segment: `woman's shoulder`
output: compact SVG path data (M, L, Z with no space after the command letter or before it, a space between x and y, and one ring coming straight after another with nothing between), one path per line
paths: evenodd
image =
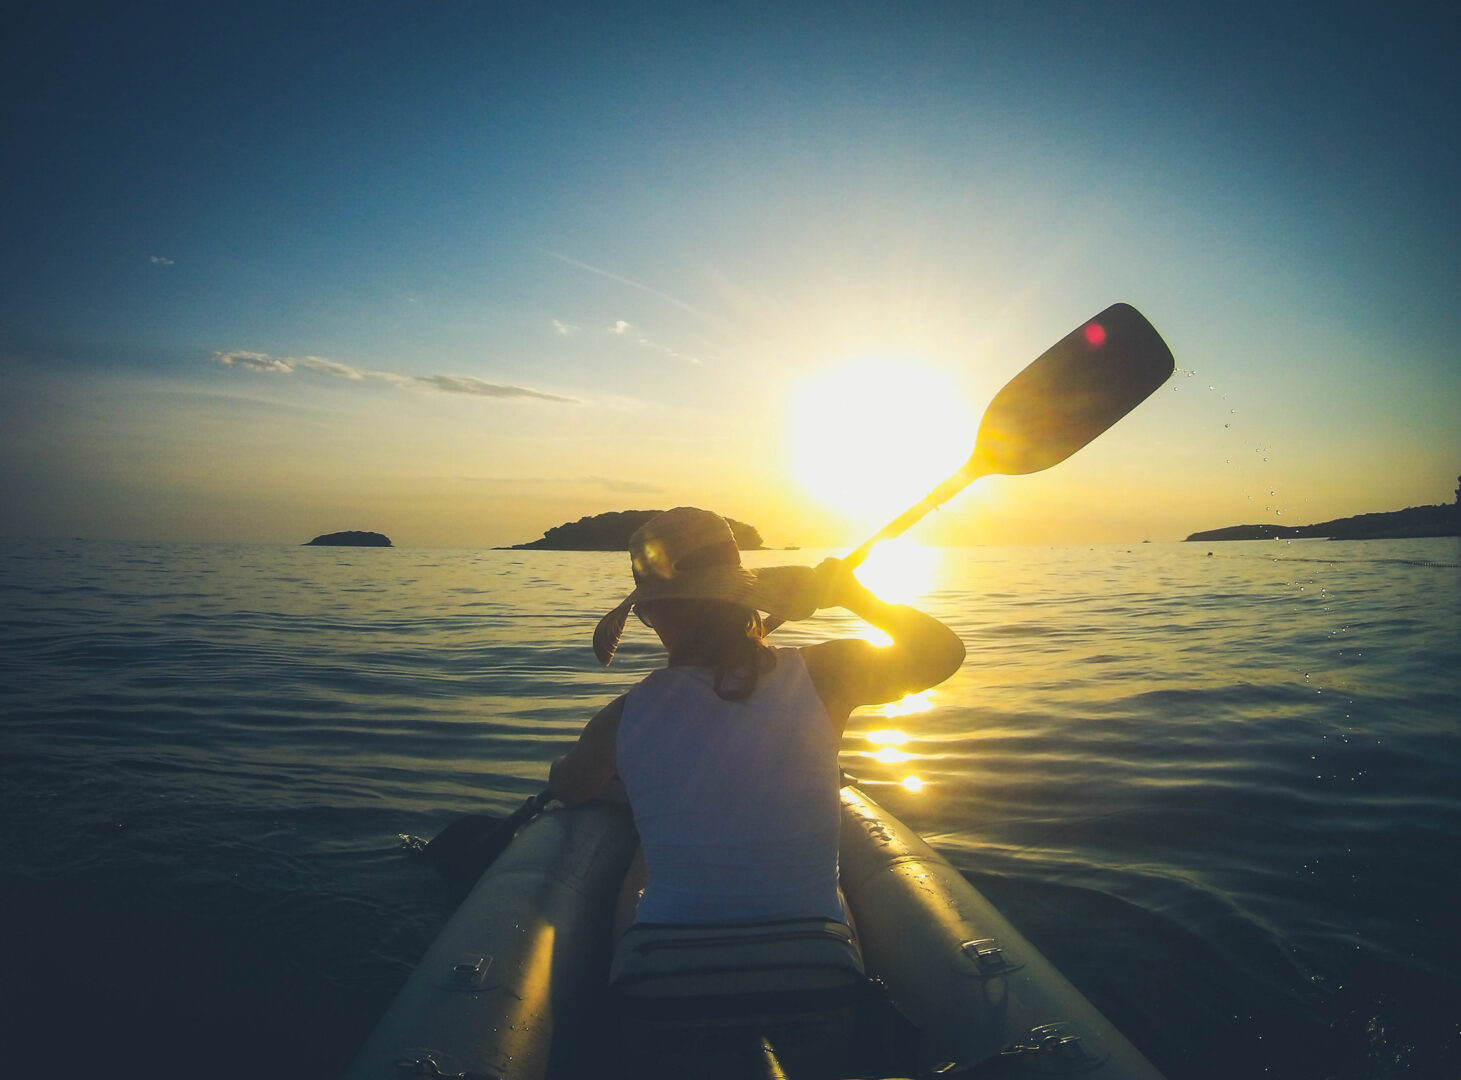
M797 652L800 660L812 674L814 679L823 677L832 678L846 675L868 659L868 653L873 647L870 642L860 638L840 638L820 642L801 647Z
M647 693L662 693L678 688L693 685L709 685L713 679L714 670L707 667L688 665L675 665L657 668L644 676L628 691L626 696L633 697L641 696Z
M888 698L878 698L869 687L878 658L871 643L861 638L832 639L807 646L800 653L811 682L821 700L835 729L841 732L852 710L859 706Z

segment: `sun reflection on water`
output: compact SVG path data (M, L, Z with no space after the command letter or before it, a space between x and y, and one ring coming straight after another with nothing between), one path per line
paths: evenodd
M896 539L877 546L857 572L859 579L881 597L892 602L910 603L932 592L940 576L944 553L939 549L925 547L905 539ZM922 755L906 749L909 734L899 728L888 727L868 731L864 736L874 748L860 753L864 761L878 764L880 772L895 771L903 775L870 783L896 783L910 793L920 793L927 784L922 778L905 770ZM874 715L895 721L931 711L934 707L935 693L931 688L876 707ZM866 626L860 635L877 645L884 646L892 643L885 633Z
M933 707L933 690L925 690L920 692L907 695L897 701L888 703L879 708L880 715L891 718L906 716L930 711Z
M866 760L885 766L900 766L917 759L920 755L902 748L909 742L909 733L897 728L881 728L865 732L863 738L874 747L860 754ZM927 702L927 691L885 706L880 711L887 715L889 710L897 710L912 698L923 699L921 704L912 704L909 708L894 712L893 716L924 711L931 707ZM890 782L899 784L909 793L919 793L925 785L924 780L910 773Z

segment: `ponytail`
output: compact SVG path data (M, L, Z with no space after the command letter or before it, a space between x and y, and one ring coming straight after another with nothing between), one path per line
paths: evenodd
M776 664L775 652L764 641L764 625L760 614L753 609L717 604L725 611L718 621L719 638L714 641L713 654L717 657L713 688L718 697L728 701L743 701L754 692L762 672L771 670Z

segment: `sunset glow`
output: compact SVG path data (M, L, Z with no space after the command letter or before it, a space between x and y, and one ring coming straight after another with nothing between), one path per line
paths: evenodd
M961 465L972 450L978 415L947 375L913 362L866 358L831 368L796 387L789 410L790 472L814 499L872 528L893 517Z
M1239 522L1301 523L1451 500L1461 452L1461 367L1453 363L1458 274L1452 142L1434 135L1435 102L1453 100L1454 65L1422 18L1336 13L1319 41L1311 19L1266 11L1271 33L1247 35L1214 9L1173 7L1134 33L1131 14L1059 5L1058 34L1040 6L875 7L859 18L821 17L787 4L746 21L698 6L626 14L602 5L559 16L531 5L449 4L432 15L328 3L314 18L268 1L93 19L80 8L40 6L8 30L26 63L8 103L7 180L0 254L0 531L18 536L296 543L349 527L385 532L400 546L492 547L534 541L549 528L605 511L701 504L757 526L770 546L854 546L961 466L995 391L1073 329L1099 354L1112 340L1093 316L1117 300L1138 306L1174 349L1178 377L1073 458L1038 474L984 479L910 530L924 544L982 545L1156 542ZM1283 65L1263 43L1308 41Z

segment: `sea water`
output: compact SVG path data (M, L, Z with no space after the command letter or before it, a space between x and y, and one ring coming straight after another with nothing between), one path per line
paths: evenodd
M453 892L401 844L401 834L430 836L463 812L505 813L532 792L590 714L659 662L651 634L632 622L616 664L598 668L588 644L594 620L625 592L626 558L594 553L10 541L0 543L0 953L6 1069L11 1075L338 1076L452 908ZM1461 1076L1461 867L1461 541L1332 542L1322 541L940 550L917 603L952 624L969 647L962 672L926 696L852 717L843 767L951 860L1172 1079ZM825 613L777 633L791 645L864 630L848 616ZM750 562L815 561L821 553L758 553Z

